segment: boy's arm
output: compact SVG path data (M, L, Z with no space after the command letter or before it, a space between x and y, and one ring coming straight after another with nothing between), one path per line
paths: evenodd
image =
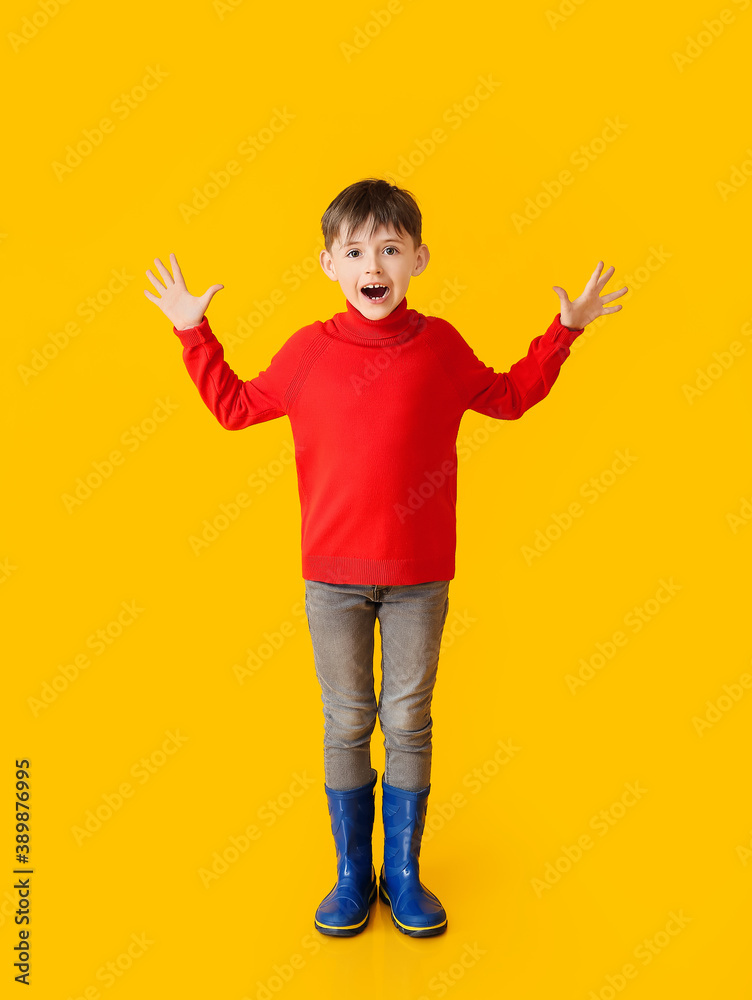
M507 373L498 374L492 369L482 364L457 333L461 345L458 355L461 379L465 384L468 394L466 407L500 419L517 419L528 409L547 395L558 376L561 366L569 355L571 344L583 331L585 326L600 316L620 311L622 304L607 307L606 304L624 295L629 289L625 286L618 291L600 295L615 271L612 266L602 273L603 261L599 261L580 296L571 303L565 290L559 286L553 286L562 306L546 333L532 340L526 357L515 363Z
M559 313L544 334L533 339L526 356L512 365L508 372L500 373L482 363L458 333L457 372L465 394L465 407L498 419L518 419L528 409L547 395L558 376L561 366L569 355L571 344L585 329L571 330L561 324Z
M248 381L240 380L224 359L223 349L210 329L205 311L215 293L224 287L219 284L211 286L201 297L189 294L175 254L170 253L173 275L158 257L154 260L161 277L161 282L150 269L145 272L159 295L144 289L145 296L157 305L173 324L173 331L182 342L184 363L202 398L223 427L234 430L282 416L286 413L285 395L291 380L290 364L294 362L295 349L291 350L287 346L295 338L290 338L272 359L269 367L255 378Z
M210 328L206 315L197 326L187 329L172 329L183 345L183 361L204 402L225 429L236 430L283 416L286 412L284 396L291 377L288 371L290 352L283 346L272 359L269 367L250 380L244 381L237 376L224 359L223 348Z

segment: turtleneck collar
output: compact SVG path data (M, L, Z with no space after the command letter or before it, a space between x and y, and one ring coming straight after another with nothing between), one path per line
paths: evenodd
M407 307L407 300L405 296L398 305L387 316L374 320L369 319L348 300L346 310L332 316L333 334L339 338L366 345L371 344L389 344L410 327L415 326L417 331L420 327L418 320L422 315Z

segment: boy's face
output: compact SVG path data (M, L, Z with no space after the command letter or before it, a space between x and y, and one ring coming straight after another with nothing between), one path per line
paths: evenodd
M321 250L320 263L326 274L333 280L339 282L346 299L367 318L373 320L385 317L395 309L405 296L412 276L420 274L426 268L430 255L425 243L415 248L410 234L398 235L395 229L382 226L367 240L364 231L367 227L353 233L346 244L339 243L339 237L332 245L331 252ZM378 289L363 289L369 285L379 285Z

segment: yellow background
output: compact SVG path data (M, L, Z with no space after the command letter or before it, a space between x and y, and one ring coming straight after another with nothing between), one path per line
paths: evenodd
M724 195L717 185L752 156L748 106L752 4L721 25L721 4L573 3L506 5L405 0L376 22L385 2L312 4L198 3L65 4L24 44L11 41L40 8L27 1L3 8L4 175L0 251L4 281L3 708L2 991L13 984L13 759L31 758L32 994L44 998L105 997L486 997L751 997L749 962L750 734L752 690L698 733L696 720L751 668L749 563L752 526L728 523L751 495L749 217L752 182ZM599 260L617 269L606 290L630 286L621 311L586 329L548 397L517 422L499 424L468 411L459 432L476 446L459 470L457 567L434 700L434 763L420 875L446 906L450 925L441 938L413 940L398 933L378 901L365 932L352 940L325 939L313 929L313 911L335 881L335 859L323 787L323 715L302 602L299 499L291 464L198 556L187 540L292 447L290 424L284 417L233 435L219 427L188 378L170 322L142 293L154 258L176 253L191 292L224 283L207 312L220 341L276 289L285 299L227 358L241 377L253 378L297 328L345 308L343 295L316 264L321 213L342 187L373 174L403 185L418 197L432 261L407 292L409 307L449 318L485 363L505 372L560 311L554 283L578 296ZM62 499L116 448L124 462L69 513ZM573 694L565 681L620 629L629 641ZM199 874L253 823L263 832L207 887ZM188 222L180 211L234 157L243 168ZM523 550L574 501L583 513L532 561ZM133 600L142 611L101 654L86 642ZM114 127L61 178L53 167L106 116ZM284 641L242 685L232 668L285 627ZM295 116L248 162L237 155L247 136L263 137L276 108ZM580 491L610 468L619 449L636 459L593 503ZM126 781L134 792L87 838L74 833ZM91 662L42 709L29 702L85 652ZM584 833L593 845L545 891L535 885ZM97 972L126 953L134 934L153 942L110 984ZM80 331L31 377L31 359L73 320ZM737 341L745 348L689 401L686 389ZM547 204L541 193L567 168L574 180ZM635 605L655 610L638 633L624 623ZM530 225L514 227L529 198L545 205ZM505 765L492 765L500 739L519 748ZM617 806L629 782L646 790L628 809ZM626 126L612 142L597 142L610 117ZM680 587L669 601L651 605L663 579ZM159 399L173 402L168 420L148 423ZM383 839L378 788L374 848L378 867ZM141 424L146 438L131 452L121 438ZM489 76L499 85L485 100L468 100ZM604 836L590 822L604 809L615 819ZM137 90L151 66L164 76L152 90ZM160 750L170 731L186 739L172 754ZM372 741L373 765L384 766L379 726ZM104 303L114 269L129 279ZM98 294L102 308L87 322L82 304ZM597 154L584 170L576 165L581 145ZM297 266L307 275L293 291L288 272ZM680 932L665 932L673 912L683 918ZM136 106L118 117L123 92Z

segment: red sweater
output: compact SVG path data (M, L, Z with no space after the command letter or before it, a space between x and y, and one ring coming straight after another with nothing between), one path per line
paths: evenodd
M347 300L347 310L301 328L284 343L265 370L246 382L231 370L205 316L195 328L175 332L183 346L183 361L202 398L222 426L232 431L288 415L294 439L302 522L302 577L332 583L403 585L451 579L455 576L457 436L462 415L468 409L500 419L516 419L548 394L576 337L583 331L562 327L559 313L544 334L533 339L527 355L502 374L483 364L450 322L409 309L405 297L387 317L370 321Z

